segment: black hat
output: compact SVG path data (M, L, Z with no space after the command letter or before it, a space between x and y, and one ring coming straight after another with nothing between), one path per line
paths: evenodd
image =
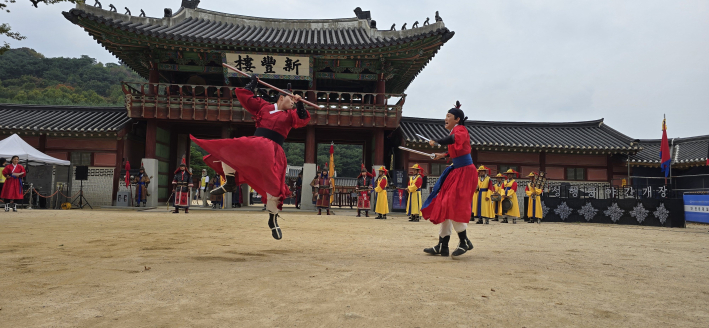
M450 109L447 113L453 114L455 118L459 118L460 120L458 124L462 126L466 125L464 124L465 122L468 118L461 109L460 110L461 105L459 101L456 101L456 103L455 107Z

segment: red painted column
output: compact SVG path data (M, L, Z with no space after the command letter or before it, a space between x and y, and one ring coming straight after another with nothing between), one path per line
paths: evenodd
M317 164L316 161L316 145L315 128L312 124L306 127L305 156L305 163L313 164Z
M374 165L384 165L384 131L381 127L374 130L375 142L375 148Z
M145 158L156 158L156 149L157 125L155 120L148 120L147 123L146 135L145 148Z
M151 83L159 83L160 81L160 77L157 64L155 63L151 63L151 67L149 71L149 77L148 82ZM157 85L149 84L149 87L147 91L146 91L148 95L152 95L157 94L157 90L158 86Z
M541 151L539 155L539 170L545 172L546 170L546 153L545 151Z
M316 92L314 92L317 88L316 80L317 79L313 78L312 85L313 86L309 87L309 90L313 90L308 92L307 92L305 96L306 96L306 100L316 103L317 103L317 96ZM313 114L312 112L311 115Z
M221 137L222 139L226 139L231 138L231 134L232 130L230 126L231 125L223 125L221 131Z
M385 98L384 93L386 92L385 85L386 87L386 82L384 79L384 74L380 73L378 77L376 93L377 93L376 100L376 105L384 105L385 103Z

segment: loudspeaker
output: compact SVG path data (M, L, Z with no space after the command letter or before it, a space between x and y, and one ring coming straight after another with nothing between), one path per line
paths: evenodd
M75 169L75 180L84 181L88 180L88 166L76 166Z

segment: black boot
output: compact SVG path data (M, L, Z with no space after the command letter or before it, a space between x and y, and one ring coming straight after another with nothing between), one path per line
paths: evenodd
M501 219L503 220L499 222L503 223L508 223L508 222L507 218L503 218L505 219Z
M369 211L365 211L365 217L369 217L368 212Z
M384 220L388 219L387 218L386 214L384 214L382 219Z
M473 250L473 246L471 242L467 237L467 231L465 230L463 231L458 233L459 239L460 239L458 247L453 251L452 256L459 256L465 253L469 250Z
M484 224L489 224L489 218L485 218L485 220Z
M361 217L361 210L358 209L357 212L357 216L355 217Z
M321 215L321 211L323 210L319 209L318 210L318 214L316 215Z
M382 214L377 213L377 217L374 219L382 219Z
M325 210L327 211L326 215L331 215L331 214L329 209Z
M185 214L188 214L189 213L188 208L185 208Z
M516 224L516 218L513 218L513 222L511 223Z
M476 223L477 224L483 224L483 222L482 218L479 218Z
M431 248L425 248L423 252L433 255L449 256L449 250L448 245L450 238L450 236L442 237L439 236L439 243L435 246Z
M218 188L211 191L210 192L211 195L219 196L224 194L228 192L233 192L235 191L237 186L236 187L235 176L233 175L226 175L226 183Z
M269 219L268 224L269 228L271 228L273 238L279 241L282 237L282 232L279 226L278 225L277 220L278 214L269 213Z
M175 209L172 213L179 213L179 210L176 206Z

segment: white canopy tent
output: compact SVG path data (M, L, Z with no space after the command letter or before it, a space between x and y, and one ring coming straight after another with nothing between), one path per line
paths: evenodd
M70 161L62 160L49 156L41 152L30 145L15 133L13 135L0 141L0 157L7 158L8 164L13 156L19 156L20 160L20 164L33 166L44 165L71 165Z

